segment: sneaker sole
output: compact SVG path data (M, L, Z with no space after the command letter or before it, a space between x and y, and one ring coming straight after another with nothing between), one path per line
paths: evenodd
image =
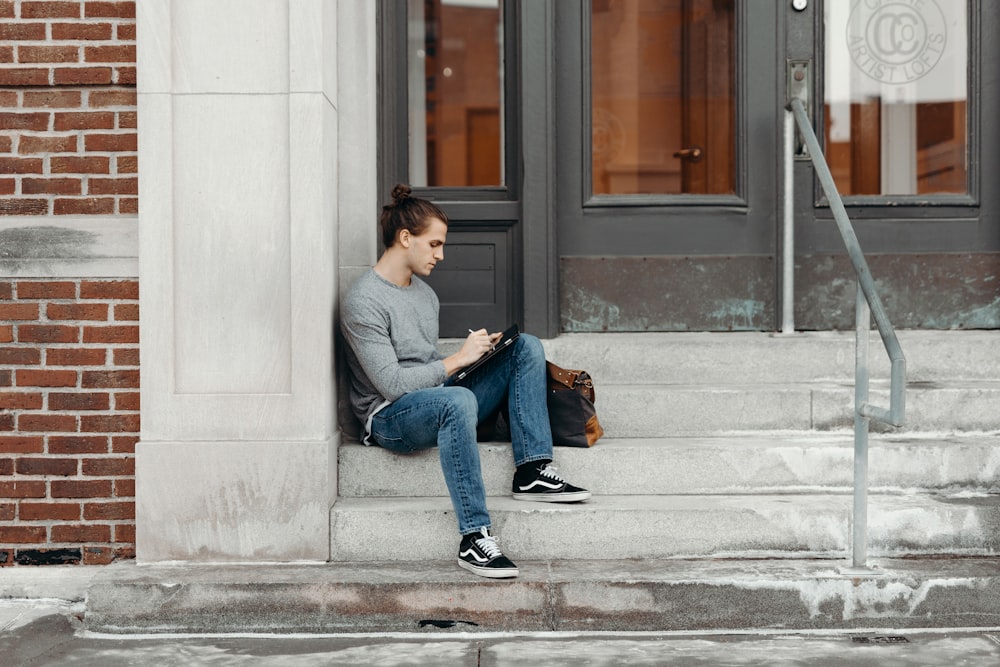
M513 493L512 496L514 500L544 502L567 503L581 502L590 499L593 495L588 491L580 491L582 492L544 494L545 493Z
M480 576L496 579L503 578L513 578L519 575L519 569L496 569L479 567L458 558L458 565L464 569Z

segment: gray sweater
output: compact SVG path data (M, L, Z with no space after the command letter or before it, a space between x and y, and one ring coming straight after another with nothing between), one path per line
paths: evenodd
M342 305L341 329L347 344L346 355L351 374L350 400L353 411L365 428L366 442L372 415L405 394L420 389L441 385L446 379L443 356L437 349L439 326L439 301L433 290L415 275L409 287L401 287L383 278L372 269L360 277L350 289Z

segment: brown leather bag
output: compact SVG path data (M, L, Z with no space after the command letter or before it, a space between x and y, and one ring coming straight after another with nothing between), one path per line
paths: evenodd
M596 398L592 379L586 371L565 369L547 360L547 400L553 443L562 446L589 447L594 445L604 434L594 406Z

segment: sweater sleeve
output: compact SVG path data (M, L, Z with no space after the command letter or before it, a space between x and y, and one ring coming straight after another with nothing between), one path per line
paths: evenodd
M355 295L345 305L342 323L345 338L362 370L374 389L383 397L391 402L410 392L439 385L445 381L446 375L443 361L434 359L422 360L408 359L400 360L392 340L391 324L388 312L375 300L363 295Z

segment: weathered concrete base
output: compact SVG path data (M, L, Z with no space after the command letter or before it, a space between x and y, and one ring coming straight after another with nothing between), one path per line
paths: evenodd
M848 578L836 572L846 561L816 560L725 560L532 561L519 563L521 576L511 581L487 580L465 572L450 560L419 563L348 563L320 565L156 565L116 564L103 569L88 588L85 629L103 633L402 632L418 630L420 620L454 620L461 631L671 631L704 630L991 627L1000 626L1000 559L923 559L873 560L882 575L874 578Z

